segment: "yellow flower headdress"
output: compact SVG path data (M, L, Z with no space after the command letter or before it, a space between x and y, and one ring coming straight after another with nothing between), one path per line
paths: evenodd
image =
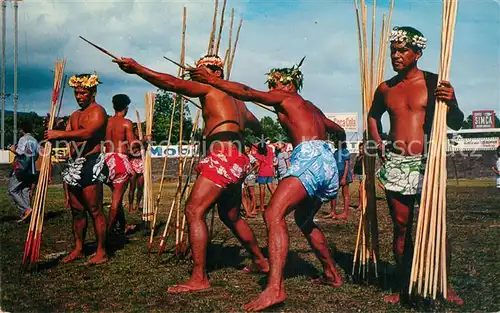
M69 80L69 86L73 88L82 87L86 89L92 88L97 86L100 83L97 72L92 74L83 74L73 75Z

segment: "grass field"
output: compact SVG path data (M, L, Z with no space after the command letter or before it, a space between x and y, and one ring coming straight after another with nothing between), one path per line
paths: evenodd
M73 243L70 212L63 209L64 198L61 186L50 186L41 252L41 269L35 273L24 273L20 264L28 226L16 224L17 212L3 185L0 189L0 210L1 312L80 311L122 312L169 311L203 312L214 311L240 311L240 307L261 291L266 282L266 275L246 275L239 270L250 262L248 255L225 227L216 219L214 238L208 252L209 274L213 288L209 291L184 295L167 295L167 287L189 277L190 262L185 260L178 261L170 252L159 256L147 254L147 238L140 232L131 234L127 243L112 253L109 263L91 267L85 266L81 260L65 265L56 263L63 253L71 251ZM361 312L442 311L458 312L485 311L500 311L500 240L500 194L491 181L460 181L459 187L451 180L448 192L448 230L452 240L452 260L450 282L465 302L463 307L439 304L423 304L415 308L384 304L382 297L390 292L387 281L392 269L392 225L388 215L386 202L381 193L378 203L381 254L379 263L384 272L378 285L361 285L352 283L346 275L351 270L359 211L354 209L348 223L322 219L323 213L318 213L318 223L325 233L346 284L338 289L310 284L311 278L319 276L321 267L290 216L288 220L290 235L290 250L286 267L286 284L288 298L283 305L273 308L273 311L302 312ZM266 231L262 218L249 220L262 248L267 245ZM175 188L170 184L163 199L161 220L166 220L165 216ZM95 248L93 228L88 227L86 255L90 255ZM357 204L357 184L352 184L353 203ZM140 223L139 216L127 215L128 222ZM105 201L110 201L108 192Z

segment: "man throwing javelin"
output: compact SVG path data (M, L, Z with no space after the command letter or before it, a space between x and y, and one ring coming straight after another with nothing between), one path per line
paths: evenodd
M324 235L314 222L313 218L323 203L335 198L338 190L338 173L333 152L327 143L327 133L334 134L338 140L345 140L345 131L338 125L330 120L315 106L311 102L304 99L298 93L302 86L303 76L300 70L301 62L291 68L272 69L268 75L269 92L258 91L239 83L226 81L212 75L204 68L190 69L192 79L201 82L209 84L243 101L255 101L274 108L277 112L280 123L290 136L294 149L290 159L291 166L273 194L269 207L264 214L268 229L268 245L270 261L270 273L267 286L260 296L243 307L248 311L261 310L284 301L286 297L284 286L283 272L288 250L288 234L285 217L290 211L295 210L295 221L305 236L324 267L325 277L314 281L318 283L323 283L339 288L342 284L341 277L337 272Z

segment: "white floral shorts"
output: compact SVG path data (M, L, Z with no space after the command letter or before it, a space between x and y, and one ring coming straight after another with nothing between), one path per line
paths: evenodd
M62 172L62 178L64 182L70 186L83 188L88 186L106 182L109 171L105 161L104 153L94 153L84 157L80 157L75 159L69 159L66 167Z
M425 167L425 159L422 155L406 156L399 155L389 151L386 155L386 160L381 168L377 173L377 176L386 190L400 193L403 195L415 195L421 192L423 182Z

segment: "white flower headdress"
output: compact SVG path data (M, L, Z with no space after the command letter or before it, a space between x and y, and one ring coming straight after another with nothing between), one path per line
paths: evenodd
M414 28L405 26L406 27L394 27L390 34L389 39L390 43L397 42L404 42L408 45L415 47L419 49L425 49L426 47L427 40L422 33L415 29Z

